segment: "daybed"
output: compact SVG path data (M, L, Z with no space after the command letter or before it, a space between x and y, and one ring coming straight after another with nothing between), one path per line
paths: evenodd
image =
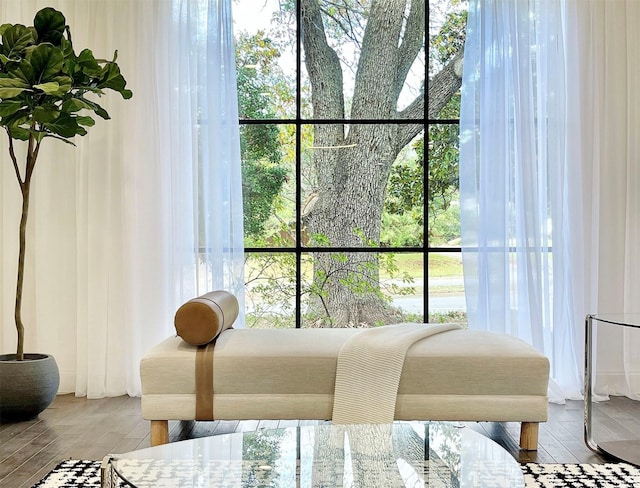
M151 445L169 442L168 420L333 419L338 357L346 343L363 329L348 328L318 329L227 329L235 318L232 298L214 291L218 294L192 301L176 314L176 328L180 335L168 338L151 349L143 358L140 365L142 384L142 415L151 422ZM512 336L481 331L455 328L435 333L410 345L402 362L394 409L391 413L396 420L485 421L521 422L520 446L524 449L537 450L538 424L547 420L547 392L549 365L547 358L530 345ZM209 332L216 342L210 342L202 323L218 322ZM191 345L183 339L194 339L207 345ZM369 384L367 392L375 395L377 386Z

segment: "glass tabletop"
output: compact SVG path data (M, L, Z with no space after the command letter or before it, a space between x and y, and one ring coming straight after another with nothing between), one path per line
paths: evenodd
M587 316L595 320L602 322L605 322L617 325L640 328L640 313L599 313Z
M511 455L490 439L470 429L445 422L401 422L392 424L360 425L340 425L326 424L220 435L171 443L109 457L103 479L103 487L121 486L123 481L136 488L187 487L260 487L281 488L304 487L433 487L438 488L497 487L513 488L525 486L520 466Z

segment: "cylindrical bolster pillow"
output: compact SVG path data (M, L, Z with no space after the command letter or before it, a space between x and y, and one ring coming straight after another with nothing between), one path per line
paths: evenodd
M225 329L230 328L240 312L238 302L234 295L228 292L220 290L210 292L187 302L178 309L175 315L174 323L177 333L185 342L195 345L203 345L212 341Z

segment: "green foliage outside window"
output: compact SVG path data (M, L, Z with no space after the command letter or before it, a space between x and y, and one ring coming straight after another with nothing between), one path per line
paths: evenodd
M282 162L282 148L279 126L271 124L252 124L243 126L241 132L241 152L242 156L244 225L245 235L251 240L259 240L264 236L265 226L273 210L274 203L287 177L288 169ZM241 37L236 44L236 56L239 108L240 119L277 119L278 104L290 101L291 97L287 82L277 69L276 61L280 54L263 32L259 32L254 35Z

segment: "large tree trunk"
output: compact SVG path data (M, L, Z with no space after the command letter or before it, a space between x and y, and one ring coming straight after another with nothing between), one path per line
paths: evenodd
M372 125L352 123L347 128L341 124L315 124L314 129L314 147L312 165L317 181L318 198L312 211L304 219L310 236L322 236L322 244L333 247L367 247L379 245L382 210L391 166L402 148L423 130L423 123ZM404 24L405 0L377 0L372 2L362 43L356 76L350 119L394 119L398 117L397 104L399 95L410 67L424 44L425 0L411 0L410 16ZM328 319L331 326L370 325L393 322L401 319L400 314L389 306L380 293L378 264L376 253L314 253L313 311ZM319 0L302 0L302 26L305 61L311 84L314 119L345 119L342 71L338 55L328 44L324 30ZM402 117L424 118L424 93L403 112Z
M306 223L312 234L319 234L323 236L327 245L333 247L360 247L377 246L380 241L381 217L391 163L396 155L392 142L396 136L397 127L389 125L381 126L357 125L351 128L344 145L349 147L337 149L315 149L315 157L319 198ZM319 293L320 311L325 317L330 318L333 326L358 326L392 322L401 319L400 315L389 307L380 294L378 263L376 254L362 252L332 253L314 253L314 286ZM315 133L315 145L325 147L326 139L331 137L331 130L324 126L317 126ZM327 162L335 162L331 170L324 166Z

